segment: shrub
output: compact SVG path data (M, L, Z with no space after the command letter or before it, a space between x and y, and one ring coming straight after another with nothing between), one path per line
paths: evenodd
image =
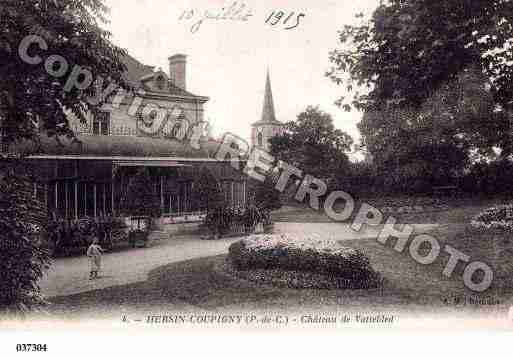
M300 239L291 239L284 235L255 235L230 245L228 259L236 270L242 271L255 270L273 270L292 271L322 275L345 282L347 288L347 282L351 283L350 287L365 288L375 286L379 276L370 265L368 258L360 251L350 248L340 246L337 242L310 238Z
M232 228L233 225L243 226L245 232L248 233L252 232L257 224L261 223L265 225L269 225L272 223L269 211L261 209L254 205L250 205L245 208L233 208L226 206L221 206L214 208L208 210L204 223L213 234L222 235L228 234Z
M513 205L509 204L490 208L482 212L472 219L471 223L472 227L482 230L494 230L513 231Z
M77 220L59 220L49 219L46 226L45 242L43 246L49 249L51 254L56 255L61 255L76 251L88 246L91 242L93 237L98 237L101 245L105 248L110 248L113 244L127 240L126 225L123 219L109 216L101 218L99 222L90 217L84 217Z
M226 234L229 230L231 225L234 220L234 211L230 208L225 206L221 206L211 209L209 209L205 218L205 224L213 234L221 235Z
M272 178L272 173L268 172L265 181L262 183L258 183L255 192L255 203L258 208L268 211L277 210L282 207L282 202L280 196L280 192L274 188L275 184Z
M155 189L149 169L145 168L142 168L131 178L122 196L120 206L120 213L127 216L141 216L156 217L161 215L160 198Z
M32 181L21 164L13 160L13 163L0 163L0 318L3 311L24 312L35 308L44 302L38 284L44 272L50 265L50 259L47 252L40 247L39 234L44 227L45 215L43 205L34 198L32 191Z

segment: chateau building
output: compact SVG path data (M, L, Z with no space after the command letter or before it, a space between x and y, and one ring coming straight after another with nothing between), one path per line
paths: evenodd
M120 204L131 178L143 168L150 172L153 188L160 198L161 216L173 223L178 219L196 218L205 211L206 204L193 201L195 180L205 170L209 171L221 184L225 198L232 206L244 206L247 200L247 187L246 178L232 168L228 162L220 162L213 158L220 143L209 138L200 129L197 141L201 146L191 146L193 136L198 135L194 128L204 122L204 105L210 98L189 93L186 86L187 60L186 55L179 54L169 57L169 73L141 63L129 56L123 59L127 68L125 79L135 88L140 89L135 93L117 92L97 116L89 115L86 123L82 123L70 113L69 121L78 141L61 140L62 144L42 134L40 146L29 142L15 145L8 151L29 153L28 160L32 162L37 180L34 186L34 195L45 203L49 212L60 218L77 219L85 216L96 217L105 214L119 215Z

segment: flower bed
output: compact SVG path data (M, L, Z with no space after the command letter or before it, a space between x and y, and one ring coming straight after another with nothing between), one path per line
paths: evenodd
M471 222L472 227L476 229L483 230L494 230L509 231L513 231L513 205L509 204L510 205L503 205L494 207L487 209L476 216Z
M228 259L234 270L247 279L264 282L277 283L293 288L346 289L372 288L377 286L379 282L379 276L370 265L368 258L361 251L341 246L338 242L309 237L299 238L292 238L285 235L255 235L230 245Z

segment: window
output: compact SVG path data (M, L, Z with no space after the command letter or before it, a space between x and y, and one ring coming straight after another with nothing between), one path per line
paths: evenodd
M165 79L163 75L159 75L156 79L156 85L159 90L163 90L165 86Z
M257 140L258 146L262 147L263 145L263 136L261 132L259 132L257 136Z
M101 112L97 117L93 119L93 124L92 128L93 132L93 135L103 135L108 136L110 133L110 113L108 112Z

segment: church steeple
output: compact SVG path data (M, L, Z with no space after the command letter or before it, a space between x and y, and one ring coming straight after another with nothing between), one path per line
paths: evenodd
M263 106L260 120L252 124L252 142L253 146L264 147L262 148L268 149L268 140L272 137L281 134L283 131L283 124L276 119L273 96L272 91L269 70L268 68L266 78L264 98Z
M269 70L267 70L266 82L265 89L264 101L262 113L261 122L266 123L275 123L277 122L275 114L274 104L271 85L270 78Z
M269 70L268 68L267 72L265 88L264 99L262 111L261 118L258 122L254 123L253 126L260 125L269 124L282 125L276 118L273 97L270 78Z

